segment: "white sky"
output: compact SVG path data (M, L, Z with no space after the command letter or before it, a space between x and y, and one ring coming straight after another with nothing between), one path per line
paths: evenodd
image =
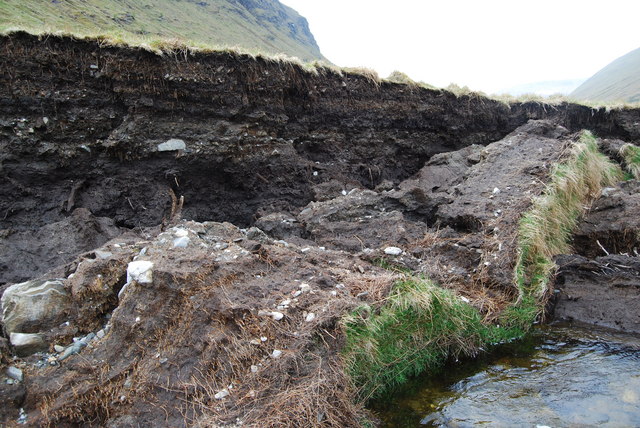
M618 57L640 47L640 0L510 0L280 0L306 18L323 54L337 66L362 66L374 69L384 78L396 69L416 80L443 87L453 83L489 93L497 92L521 84L543 81L587 78Z

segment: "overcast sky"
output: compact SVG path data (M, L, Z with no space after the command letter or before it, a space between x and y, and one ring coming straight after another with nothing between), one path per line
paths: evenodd
M492 94L522 84L551 80L586 79L618 57L640 47L640 0L534 0L530 1L502 0L280 0L306 17L323 54L338 66L362 66L374 69L384 78L395 69L404 72L414 79L442 87L452 82Z

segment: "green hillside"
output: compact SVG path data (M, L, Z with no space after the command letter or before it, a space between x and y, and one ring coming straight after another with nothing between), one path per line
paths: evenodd
M56 0L0 0L0 31L23 29L36 34L61 32L85 36L107 35L111 38L132 44L140 44L167 41L189 45L213 48L236 47L249 52L295 56L306 61L320 60L324 59L309 29L307 21L295 11L276 0Z
M640 48L639 48L617 59L602 69L571 93L570 97L580 100L597 102L612 101L621 101L631 103L640 102Z

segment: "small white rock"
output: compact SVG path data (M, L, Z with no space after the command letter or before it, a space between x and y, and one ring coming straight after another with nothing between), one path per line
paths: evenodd
M310 313L309 312L305 318L306 323L307 322L310 322L314 320L315 318L315 314L311 312Z
M384 249L384 253L388 255L398 256L398 255L402 254L402 249L401 249L397 247L388 247Z
M153 262L147 261L133 261L128 264L127 273L127 283L134 281L140 284L147 284L152 283L152 274Z
M113 255L111 252L99 250L95 250L94 253L98 259L107 259Z
M258 372L258 366L254 365L251 365L251 372L254 373Z
M262 343L263 342L265 342L269 339L267 337L263 336L262 335L260 339Z
M272 352L271 357L275 359L279 358L282 354L282 351L277 349Z
M182 236L184 237L180 237L173 240L173 247L176 248L185 248L189 246L190 240L187 236Z
M284 314L280 312L275 311L271 313L271 317L276 321L277 321L281 320L284 316Z
M467 298L463 296L460 296L460 298L463 302L468 303L471 301Z
M184 141L185 140L177 139L170 139L164 143L162 143L157 146L157 150L160 151L169 151L184 150L186 149L186 145Z
M227 389L223 389L215 394L214 397L214 398L219 400L223 399L229 395L229 391Z
M7 376L12 379L19 382L22 382L23 378L23 371L18 368L14 366L11 366L7 368L6 373Z
M499 194L501 192L499 188L495 187L494 188L492 192L494 194Z
M176 237L184 237L188 236L188 230L181 228L176 228L174 234L175 232Z

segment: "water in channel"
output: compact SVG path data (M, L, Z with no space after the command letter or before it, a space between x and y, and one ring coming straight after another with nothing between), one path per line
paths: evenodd
M555 325L539 327L525 339L503 345L473 361L450 364L437 376L417 378L407 384L391 398L373 404L372 409L383 422L383 427L469 427L473 426L500 427L640 427L640 337L582 326Z

